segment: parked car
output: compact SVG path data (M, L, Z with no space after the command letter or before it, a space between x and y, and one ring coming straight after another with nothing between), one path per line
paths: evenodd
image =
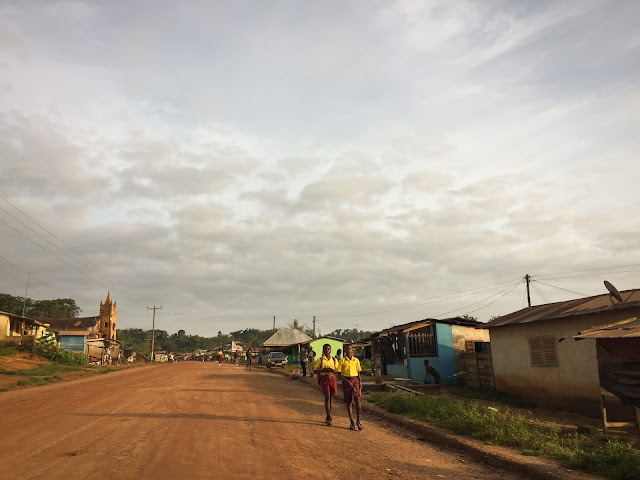
M287 359L286 355L282 352L269 352L266 363L267 369L276 366L281 366L283 369L287 364Z

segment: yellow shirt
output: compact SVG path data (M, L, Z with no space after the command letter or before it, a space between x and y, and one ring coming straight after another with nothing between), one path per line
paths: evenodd
M338 370L338 362L332 357L328 359L323 355L314 363L314 371L320 370L324 368L330 367L334 369L334 370ZM322 372L318 375L324 376L333 375L333 372Z
M340 362L338 368L342 376L349 377L353 377L358 376L359 372L361 372L361 368L360 364L359 359L354 356L352 359L346 358L348 357L343 357Z

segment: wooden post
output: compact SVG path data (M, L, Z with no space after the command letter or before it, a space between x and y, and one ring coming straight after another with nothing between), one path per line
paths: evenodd
M607 433L607 415L605 405L605 398L603 394L601 392L601 407L602 413L603 429L604 433Z
M635 408L635 414L637 427L638 429L638 433L640 433L640 408L636 407Z

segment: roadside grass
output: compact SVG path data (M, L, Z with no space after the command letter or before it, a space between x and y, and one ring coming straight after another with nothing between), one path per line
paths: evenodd
M528 402L514 395L494 390L482 390L465 387L458 389L449 391L450 394L458 397L491 401L517 408L534 408L535 404L532 402Z
M446 395L428 396L403 393L375 392L367 398L377 405L393 413L405 415L416 420L423 421L483 440L489 443L516 448L525 454L559 459L567 468L587 470L613 480L623 480L640 479L640 446L634 442L617 439L609 440L599 437L563 433L560 429L537 426L527 421L523 416L482 406L476 402L456 399Z
M0 347L0 356L9 356L14 354L18 352L17 351L15 348L11 347Z
M44 364L30 369L12 370L12 371L0 369L0 374L3 374L15 376L27 376L31 377L36 376L51 376L55 374L63 372L76 371L81 369L84 367L77 365L63 365L54 363L52 364Z

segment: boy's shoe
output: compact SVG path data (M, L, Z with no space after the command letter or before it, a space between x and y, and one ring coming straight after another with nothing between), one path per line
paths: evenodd
M325 420L325 422L327 426L331 426L332 424L332 418L331 416L327 416Z
M357 420L356 424L358 428L358 430L363 430L363 428L362 424L360 420Z
M356 430L356 426L352 418L350 421L350 425L349 429L354 431Z

